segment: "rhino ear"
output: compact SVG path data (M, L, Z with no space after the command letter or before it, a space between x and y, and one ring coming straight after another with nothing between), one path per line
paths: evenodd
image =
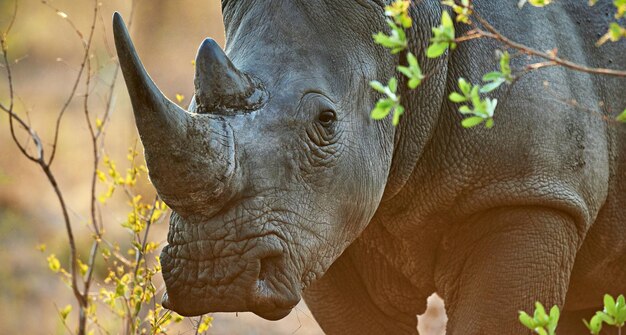
M196 98L197 112L202 113L214 113L219 114L237 110L249 110L257 108L264 100L265 95L259 84L254 82L250 77L237 69L218 44L212 39L208 38L204 40L200 47L196 59L196 72L194 81Z

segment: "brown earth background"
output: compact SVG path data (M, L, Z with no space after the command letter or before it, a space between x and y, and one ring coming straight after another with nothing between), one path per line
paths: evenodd
M46 255L55 253L66 267L68 262L68 244L58 203L51 188L39 167L22 157L10 137L7 114L0 111L0 334L65 334L56 309L74 302L71 292L47 267ZM56 117L70 92L81 61L83 47L68 20L39 0L20 0L15 23L8 40L16 94L16 111L21 115L27 115L49 151ZM131 32L138 51L149 73L165 94L173 100L177 94L184 96L181 104L186 105L193 94L193 60L198 46L205 37L212 37L223 46L224 38L220 1L162 0L136 0ZM87 228L92 157L89 137L80 97L86 91L81 84L61 126L57 159L52 168L67 199L75 228L81 257L88 252L90 232ZM127 21L131 11L131 0L102 0L92 52L94 84L90 87L92 119L103 113L107 90L116 67L110 22L112 13L119 10ZM303 302L287 318L274 322L266 321L250 313L216 314L210 334L320 334L321 330ZM123 167L127 150L138 143L127 92L119 75L115 90L115 102L105 140L106 153ZM123 196L115 195L102 209L108 240L128 241L128 233L118 225L126 218L128 207ZM67 15L80 31L88 33L94 2L86 0L56 0L48 2ZM420 320L420 334L443 334L445 316L441 301L433 296L427 317ZM0 0L0 26L3 30L9 23L13 10L14 0ZM0 103L8 103L8 83L4 70L0 68ZM164 243L168 224L162 223L152 228L151 239ZM193 334L192 320L187 320L169 333L174 334ZM153 187L144 181L139 191L147 200L154 196ZM113 322L106 325L111 334L118 334L120 327ZM75 325L75 313L71 313L68 324ZM46 244L46 250L43 254L35 246ZM159 277L156 284L163 290ZM108 314L104 307L98 313Z

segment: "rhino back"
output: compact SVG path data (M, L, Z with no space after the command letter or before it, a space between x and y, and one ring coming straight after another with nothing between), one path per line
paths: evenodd
M604 293L617 293L626 289L614 283L626 283L626 211L623 204L626 200L626 127L612 120L626 105L626 81L622 78L594 75L558 67L548 67L522 76L512 85L503 87L488 95L499 100L494 129L475 128L465 129L460 126L462 117L457 111L459 106L450 102L444 103L435 132L411 178L413 204L417 209L417 222L457 223L475 213L495 207L532 205L556 208L575 218L579 235L586 237L578 255L571 283L568 308L584 308ZM599 48L594 43L605 33L614 11L610 3L600 3L591 8L581 1L561 1L541 10L527 6L521 10L509 1L474 1L477 10L502 33L513 40L543 51L555 49L560 57L591 67L626 69L626 43L610 43ZM497 57L492 50L503 47L493 40L481 39L461 44L450 54L446 92L458 91L456 78L463 77L478 85L483 74L498 69ZM544 60L514 53L511 64L515 70Z
M465 129L460 126L461 116L457 111L459 106L450 102L444 103L435 133L416 170L413 179L427 203L439 204L424 209L431 212L439 210L464 216L483 209L498 206L529 205L544 205L564 210L576 218L582 235L587 231L607 197L610 182L610 170L615 168L617 151L611 144L616 134L607 120L611 111L604 107L626 105L623 95L608 86L624 85L623 82L569 70L562 67L548 67L522 76L513 85L505 86L489 95L499 100L495 118L496 125L492 130L479 127ZM560 56L588 66L608 66L626 52L622 46L607 53L593 45L600 33L587 28L570 12L573 1L558 3L543 10L528 7L520 10L510 2L477 1L475 5L481 14L506 36L539 50L548 50L556 47ZM493 40L480 39L461 44L450 56L448 71L447 92L458 91L456 78L463 77L476 84L481 83L482 74L498 69L496 54L492 50L501 46ZM517 69L543 60L519 55L513 55L512 66ZM607 17L602 32L604 32L609 21Z

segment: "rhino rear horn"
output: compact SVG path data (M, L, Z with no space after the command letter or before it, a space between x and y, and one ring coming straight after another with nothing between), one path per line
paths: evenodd
M213 39L206 38L198 49L196 61L196 69L194 82L197 113L227 114L233 111L242 111L258 109L264 101L266 94L261 85L246 74L237 69L221 48Z

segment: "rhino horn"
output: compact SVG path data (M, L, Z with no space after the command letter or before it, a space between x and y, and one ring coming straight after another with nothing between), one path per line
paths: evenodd
M113 19L113 28L116 47L120 65L124 76L131 100L137 125L142 141L147 148L152 141L162 139L162 134L164 127L169 131L180 132L184 131L188 116L187 112L168 99L158 88L146 72L137 54L125 24L120 14L115 12Z
M210 215L220 209L221 202L229 200L229 195L234 192L233 184L236 184L234 137L231 126L219 115L200 115L187 112L165 97L148 75L139 59L122 18L115 12L113 20L115 43L121 68L126 82L134 112L136 124L145 150L145 156L151 179L163 200L173 209L180 214L198 214Z
M233 111L243 111L257 109L264 102L266 94L261 85L246 74L237 69L221 48L213 39L206 38L199 48L196 60L196 69L194 82L195 88L195 101L198 113L226 114Z

